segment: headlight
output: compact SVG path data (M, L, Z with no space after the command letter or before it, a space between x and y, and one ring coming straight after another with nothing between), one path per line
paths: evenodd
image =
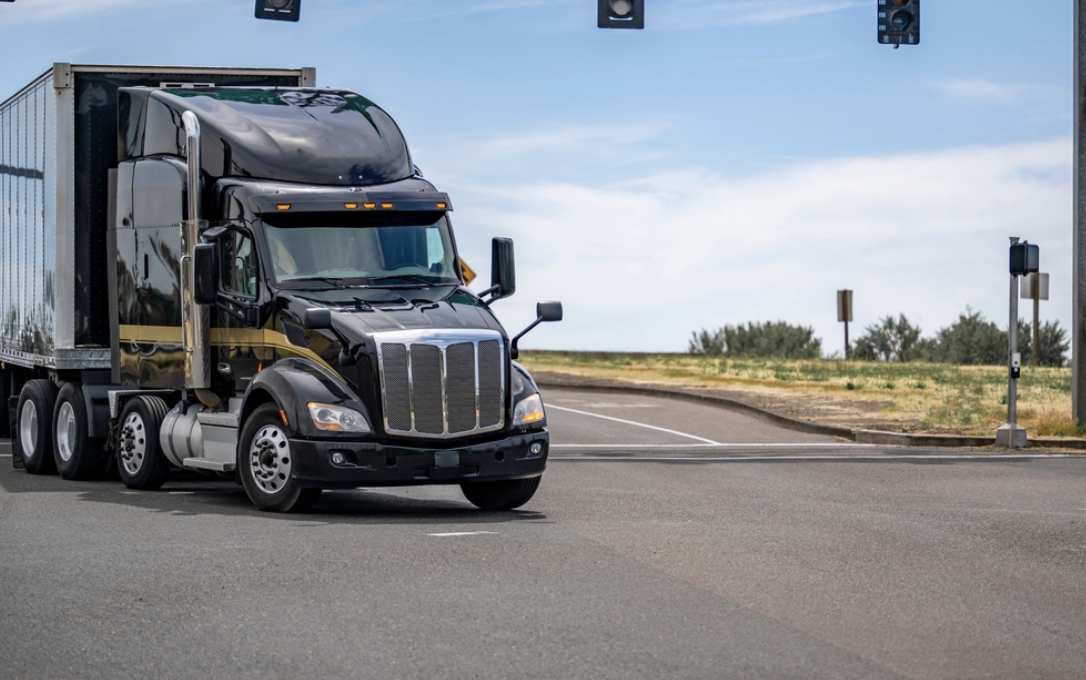
M542 421L545 417L542 400L539 394L535 393L517 403L514 410L514 426L522 426Z
M345 407L321 403L311 402L308 406L312 421L315 427L321 430L341 432L350 432L367 433L371 432L371 428L363 415L357 411Z

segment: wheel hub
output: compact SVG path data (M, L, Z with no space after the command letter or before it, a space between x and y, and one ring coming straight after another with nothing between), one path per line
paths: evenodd
M292 464L288 438L283 431L276 426L270 425L260 429L250 446L249 457L251 476L253 480L264 493L274 494L281 490L290 478Z
M143 421L139 414L131 413L122 426L118 450L121 463L127 473L131 475L138 473L143 464L146 453L146 435Z
M37 410L33 402L29 399L24 402L20 418L19 434L23 452L23 456L27 459L31 458L37 451L37 441L38 437L37 429L38 425Z
M76 419L74 409L70 403L65 401L62 405L56 424L56 437L57 449L62 460L66 462L70 461L74 453L74 449L76 436Z

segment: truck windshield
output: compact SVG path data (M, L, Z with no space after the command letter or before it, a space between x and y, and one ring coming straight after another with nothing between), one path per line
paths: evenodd
M293 215L265 215L263 220L270 253L270 269L276 283L295 288L308 286L310 282L339 286L385 286L390 287L459 284L459 278L449 226L445 216L439 213L300 213Z

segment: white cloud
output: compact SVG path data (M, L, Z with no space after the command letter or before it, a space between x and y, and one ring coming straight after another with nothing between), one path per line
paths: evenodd
M774 0L727 2L716 0L682 0L660 8L661 25L671 28L694 28L710 26L750 25L786 22L795 19L826 14L859 7L867 7L869 3L844 0L805 1L801 0Z
M123 7L146 5L146 0L21 0L3 9L9 13L6 18L12 22L50 20L66 18L78 15L88 15L125 8Z
M410 3L406 3L401 0L367 0L365 11L367 17L388 17L397 21L412 22L433 20L468 15L504 13L520 13L541 8L551 10L560 7L572 7L582 4L575 0L482 0L451 2L444 0L414 0ZM357 0L340 0L336 8L325 10L346 15L358 15Z
M556 125L524 134L491 138L473 146L482 157L501 158L544 152L551 153L562 153L574 149L590 148L597 150L640 144L657 138L670 126L662 123L606 123L595 125Z
M855 290L856 323L853 336L882 316L903 312L929 334L953 321L968 304L1001 324L1007 316L1007 236L1021 236L1041 245L1042 269L1052 274L1052 299L1042 305L1042 317L1070 323L1071 145L1069 139L1015 146L964 148L929 154L831 160L739 180L693 171L657 175L614 186L576 185L557 181L515 185L464 186L454 194L461 248L478 271L485 271L490 235L514 236L517 242L519 295L494 306L513 331L530 321L537 299L561 299L567 308L566 321L532 331L524 346L587 349L683 350L692 330L755 320L779 320L814 326L827 351L840 350L842 330L835 317L835 289Z
M1021 85L997 84L981 79L954 79L932 83L935 88L947 95L956 98L1004 103L1008 103L1017 99L1023 93L1024 89Z

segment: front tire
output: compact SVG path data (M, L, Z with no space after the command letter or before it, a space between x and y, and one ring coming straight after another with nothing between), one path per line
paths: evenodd
M120 430L117 438L116 451L117 471L123 483L130 489L147 490L157 490L165 483L170 466L161 449L158 432L168 410L166 403L159 397L142 395L131 398L125 405L120 417Z
M27 381L21 390L17 410L17 430L15 438L19 447L15 455L21 455L26 470L32 474L51 474L57 471L52 453L52 416L57 398L58 388L52 381L41 379Z
M538 476L530 479L496 481L492 482L465 483L461 485L462 492L471 503L483 510L511 510L522 506L530 500L538 488L542 477Z
M53 452L55 465L61 477L68 480L101 478L108 469L109 459L103 449L104 439L88 437L88 429L87 412L81 387L78 383L68 382L60 389L53 415Z
M268 403L257 408L246 421L239 444L238 466L242 483L249 498L259 510L271 512L301 512L310 508L319 500L322 489L301 488L291 476L293 460L289 439L278 408L274 403Z

